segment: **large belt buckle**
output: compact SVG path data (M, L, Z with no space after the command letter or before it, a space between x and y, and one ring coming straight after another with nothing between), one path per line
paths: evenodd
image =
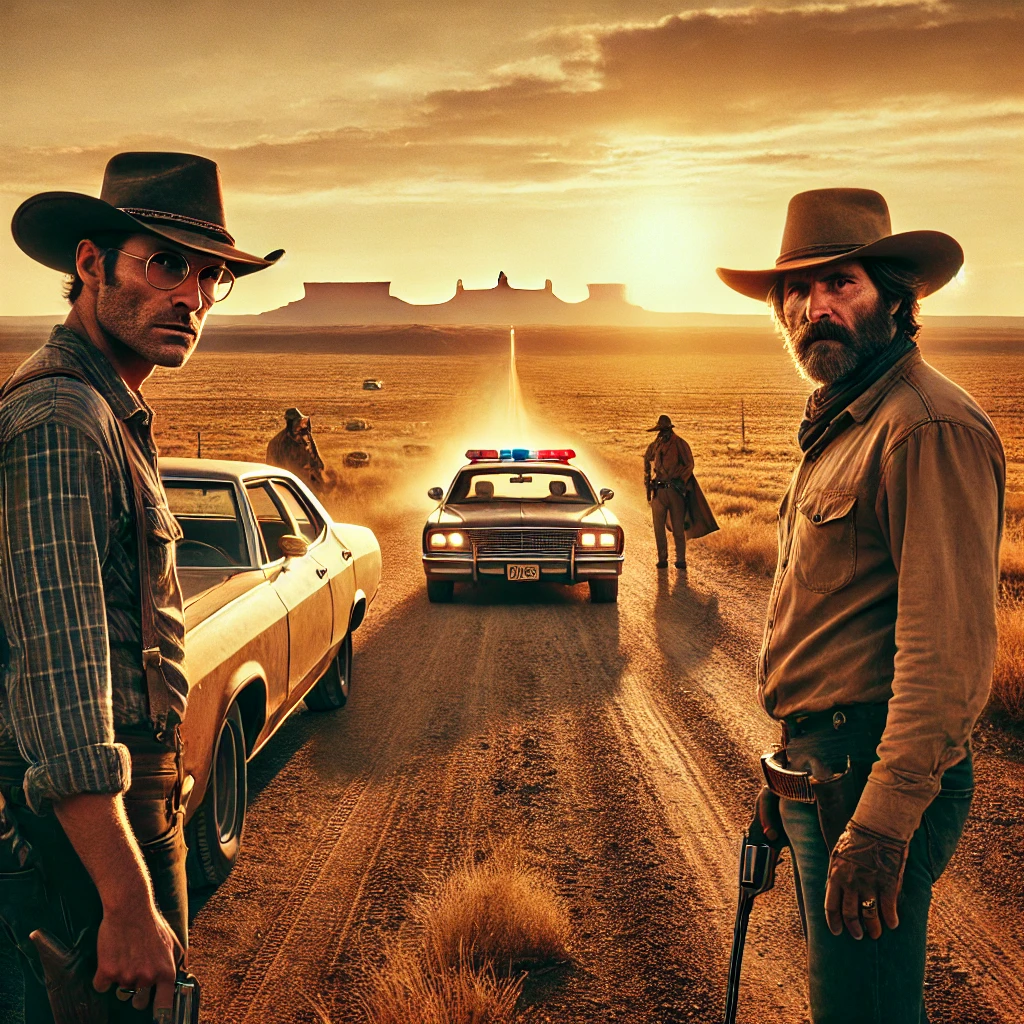
M777 796L803 803L812 804L816 802L816 797L811 784L812 776L809 771L794 771L782 765L776 760L777 752L769 752L761 756L760 761L764 778L769 789Z

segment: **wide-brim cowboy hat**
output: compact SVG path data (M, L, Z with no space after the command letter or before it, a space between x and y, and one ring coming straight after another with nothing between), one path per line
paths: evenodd
M671 421L669 416L662 414L659 418L657 424L651 428L647 428L647 432L660 431L666 429L674 428L674 425Z
M219 170L215 162L192 154L153 152L131 152L114 155L106 166L100 198L73 192L46 192L30 197L17 208L12 221L12 233L17 244L28 256L46 266L68 274L74 274L77 245L82 239L105 233L149 233L204 254L222 258L236 278L274 265L285 252L279 249L261 258L237 248L226 228Z
M720 279L731 288L751 298L766 300L775 282L786 273L848 260L885 259L906 265L919 281L918 298L933 293L950 281L963 266L964 256L961 246L950 236L939 231L921 230L892 234L889 211L885 199L876 191L854 188L832 188L802 192L793 197L789 203L780 254L773 268L764 270L716 269Z

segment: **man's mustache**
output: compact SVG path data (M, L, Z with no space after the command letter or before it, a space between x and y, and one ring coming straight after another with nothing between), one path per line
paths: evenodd
M816 322L805 321L794 330L792 340L798 351L804 349L816 341L827 340L832 340L848 345L854 344L856 340L854 333L847 328L830 320L824 319Z

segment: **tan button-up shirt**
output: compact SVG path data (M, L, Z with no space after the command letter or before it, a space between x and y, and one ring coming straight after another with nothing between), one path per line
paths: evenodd
M776 719L844 704L889 702L888 718L875 763L855 815L857 822L882 833L909 839L940 787L941 773L964 757L970 733L988 697L996 646L995 611L1004 498L1005 460L1000 440L990 420L969 395L927 364L916 347L834 419L823 437L805 453L779 509L778 560L758 669L758 689L764 709Z

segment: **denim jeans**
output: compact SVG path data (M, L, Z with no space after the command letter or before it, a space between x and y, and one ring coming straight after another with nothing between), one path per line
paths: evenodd
M912 838L898 905L899 925L894 931L884 927L881 938L854 940L846 930L836 937L828 928L823 910L830 854L821 833L816 806L783 799L780 803L782 818L790 843L806 916L811 1016L814 1024L927 1024L923 995L928 917L933 883L939 878L956 848L969 811L974 786L970 752L966 759L944 772L941 791L925 812L920 826ZM853 762L874 762L878 735L867 730L844 735L829 732L792 739L787 748L791 768L804 771L817 761L819 778L821 769L842 770L848 754Z

